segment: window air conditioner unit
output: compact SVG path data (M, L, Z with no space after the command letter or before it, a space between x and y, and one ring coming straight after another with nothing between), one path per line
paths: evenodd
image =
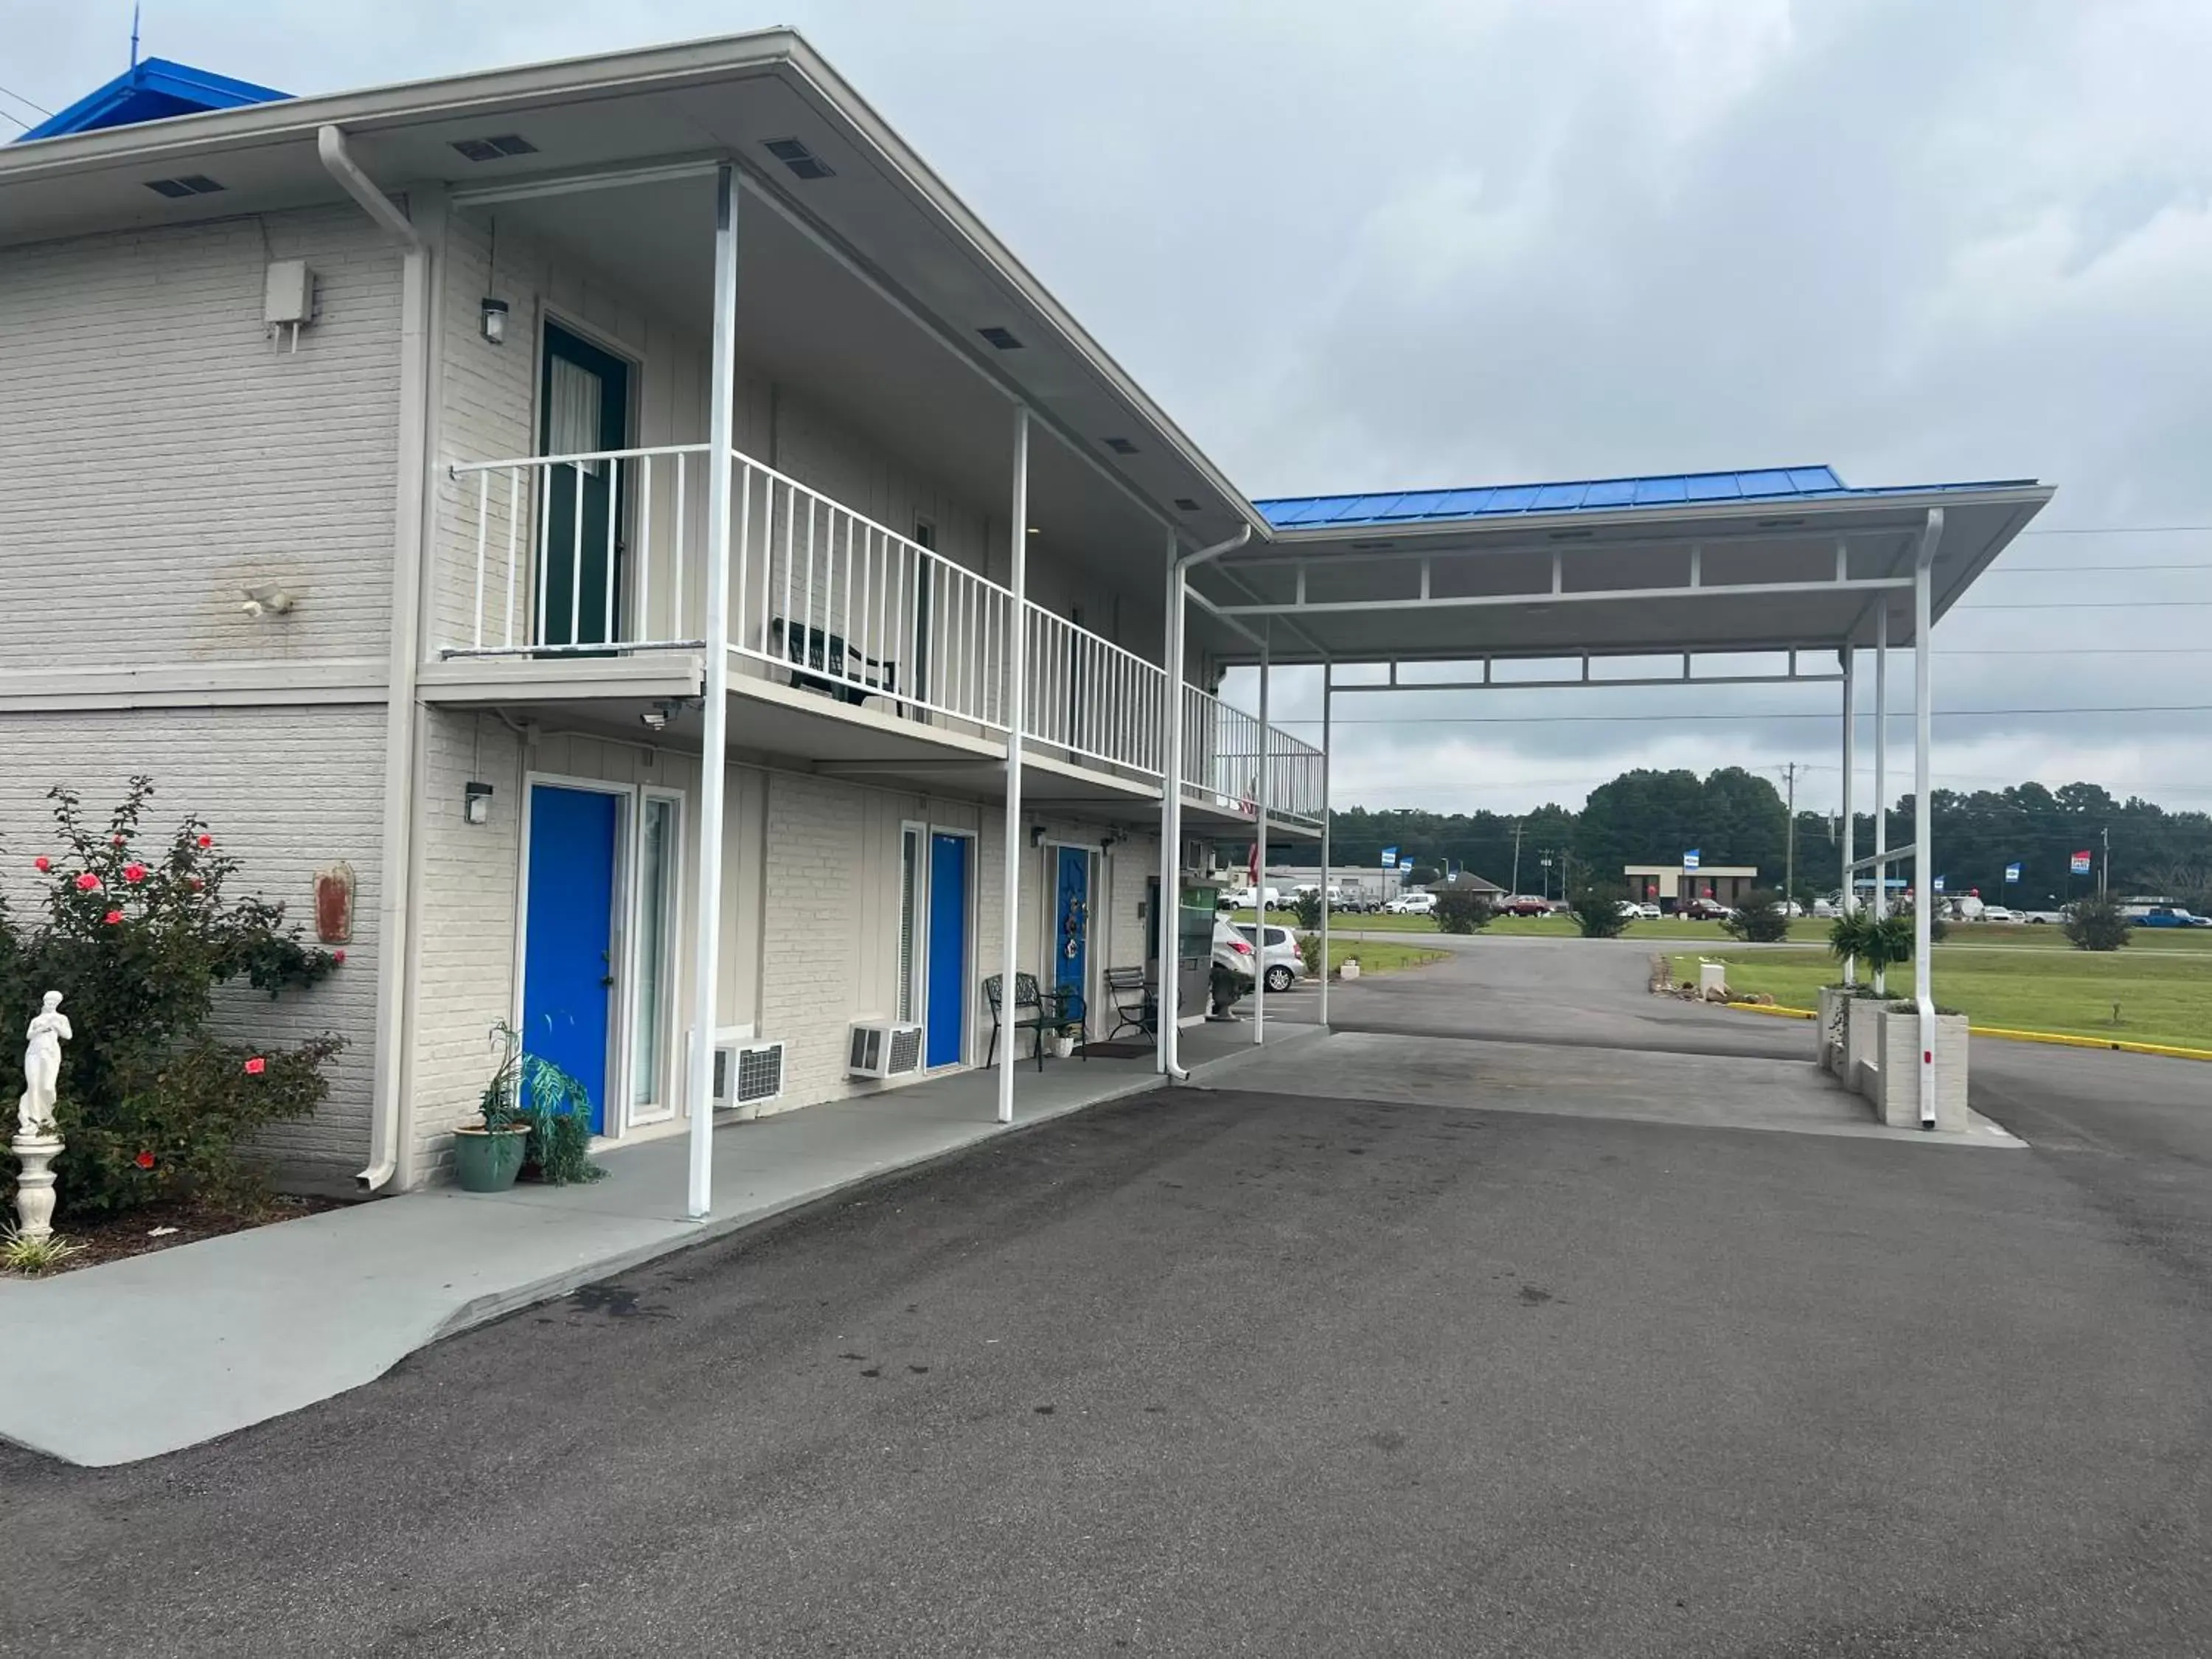
M775 1100L783 1094L787 1045L781 1040L755 1040L750 1026L717 1029L712 1072L712 1096L714 1109L726 1110Z
M848 1070L850 1075L865 1078L884 1079L916 1075L922 1070L923 1029L918 1023L857 1022L851 1027Z

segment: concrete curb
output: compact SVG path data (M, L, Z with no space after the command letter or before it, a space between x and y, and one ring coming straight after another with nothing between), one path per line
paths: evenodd
M2051 1045L2212 1061L2212 1050L2137 1042L1969 1024L1968 1030L1973 1036ZM1790 1018L1817 1019L1816 1011L1732 1001L1723 1005L1732 1011Z

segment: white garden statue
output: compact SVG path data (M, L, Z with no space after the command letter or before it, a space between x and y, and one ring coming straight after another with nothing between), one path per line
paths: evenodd
M15 1203L18 1236L30 1240L49 1237L56 1200L52 1162L64 1149L54 1122L63 1042L74 1040L70 1020L58 1012L62 994L50 990L43 998L41 1010L27 1027L24 1066L27 1085L18 1104L17 1132L10 1146L20 1164Z
M53 1133L61 1056L60 1042L74 1039L69 1018L58 1012L63 994L51 990L44 994L41 1011L27 1025L24 1070L27 1085L19 1102L17 1134L23 1139L50 1137Z

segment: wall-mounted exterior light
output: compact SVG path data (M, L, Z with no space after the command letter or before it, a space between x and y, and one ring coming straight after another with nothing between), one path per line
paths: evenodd
M496 345L504 343L509 307L507 302L501 300L487 296L480 301L480 325L483 336L489 343Z
M483 825L488 822L491 797L494 792L493 786L488 783L471 781L465 783L464 818L465 823L475 825Z

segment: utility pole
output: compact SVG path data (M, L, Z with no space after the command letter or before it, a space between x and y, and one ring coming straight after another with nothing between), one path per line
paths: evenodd
M1520 890L1518 878L1518 868L1523 827L1517 820L1513 830L1514 842L1514 854L1510 882L1512 893L1518 894Z
M1794 800L1795 774L1798 764L1793 761L1785 769L1787 788L1787 822L1785 842L1785 878L1783 913L1786 918L1790 914L1790 906L1794 896L1794 871L1796 832L1796 829Z

